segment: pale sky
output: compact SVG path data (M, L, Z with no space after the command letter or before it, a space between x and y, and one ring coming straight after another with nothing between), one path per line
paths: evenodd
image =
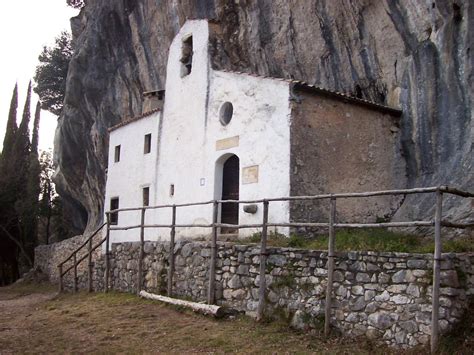
M0 14L0 46L1 50L0 63L0 151L3 146L3 142L11 97L15 82L19 84L19 97L17 119L20 123L27 88L29 80L33 78L39 55L44 45L51 46L61 31L66 30L70 32L69 19L78 14L78 10L68 7L65 0L15 0L2 2ZM54 133L57 122L57 117L46 111L42 111L39 136L39 143L40 149L45 150L53 146ZM35 107L38 100L37 95L33 93L31 105L31 116L33 121Z

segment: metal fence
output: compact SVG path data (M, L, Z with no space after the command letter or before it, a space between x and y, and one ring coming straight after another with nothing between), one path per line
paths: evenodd
M474 193L446 186L351 193L325 194L310 196L297 196L252 200L213 200L202 202L153 206L147 206L132 208L122 208L106 212L106 222L99 227L85 242L58 265L59 273L59 290L63 291L63 278L65 274L73 269L74 275L73 290L77 291L77 267L83 260L88 259L88 290L92 292L92 276L93 270L92 253L105 242L105 262L104 291L108 292L110 273L110 232L116 230L123 230L140 229L140 248L138 266L137 294L139 293L143 283L144 236L146 228L170 228L170 242L169 264L167 278L167 293L169 297L173 295L174 255L176 228L211 228L212 230L207 300L209 304L215 304L215 289L217 246L217 240L219 228L232 228L236 229L251 228L261 229L260 252L260 259L259 298L257 310L257 320L261 320L264 314L265 303L267 247L268 227L318 227L327 228L329 232L328 247L327 282L325 306L325 334L329 334L330 328L331 301L332 297L335 250L335 229L340 228L376 228L399 227L434 227L433 281L432 296L432 311L431 348L432 352L436 351L439 335L438 323L439 315L440 268L441 254L441 227L458 228L467 228L474 227L474 223L454 223L442 219L443 194L450 194L466 198L474 198ZM435 212L432 220L418 221L371 223L336 223L336 200L341 199L364 198L377 196L404 195L411 194L436 194ZM314 201L317 200L330 200L329 222L308 222L274 223L268 220L270 202L293 201ZM249 204L263 204L263 216L262 223L256 224L226 224L218 222L219 208L224 203ZM184 207L209 205L213 204L212 223L208 224L176 224L177 209ZM140 211L141 220L139 225L116 227L111 225L111 215L127 211ZM171 224L145 224L146 210L171 208ZM92 239L106 226L106 236L93 246ZM77 253L87 246L87 253L77 260ZM65 263L72 259L73 264L63 271Z

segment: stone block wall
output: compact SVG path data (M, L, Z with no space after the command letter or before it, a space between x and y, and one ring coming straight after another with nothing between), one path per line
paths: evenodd
M367 337L378 340L393 346L408 347L429 342L431 311L432 256L428 254L365 252L345 252L337 254L336 262L333 305L331 323L344 334ZM267 267L267 315L288 318L296 328L315 328L324 318L325 293L327 282L327 252L286 248L269 248ZM216 273L216 289L217 303L235 308L251 315L255 314L258 301L259 267L259 247L255 245L237 245L230 243L219 243ZM474 253L465 254L444 254L441 267L440 330L445 332L460 319L470 297L474 296ZM210 244L206 242L191 242L179 241L175 247L175 272L173 282L173 289L176 296L189 298L198 301L205 301L209 276ZM116 290L135 293L137 284L139 242L113 244L111 251L111 287ZM153 292L162 293L166 290L169 244L160 242L146 242L143 272L145 282L144 289ZM94 276L94 287L98 290L103 289L104 262L103 255L97 255L95 259ZM62 249L50 247L49 256ZM42 255L38 260L44 264L47 257ZM45 254L45 247L36 254ZM55 270L49 267L42 270Z
M57 284L59 280L58 264L63 261L75 250L79 247L87 240L87 236L80 235L63 241L47 245L41 245L35 248L35 258L34 263L36 268L38 268L43 272L48 275L50 281ZM78 286L82 288L87 287L88 274L87 259L78 264ZM69 271L65 276L63 280L64 286L72 289L73 281L73 272ZM102 259L100 248L94 252L93 260L96 261ZM73 265L72 257L69 261L64 264L63 271ZM78 260L87 253L84 248L77 256L77 260ZM97 235L93 240L93 246L99 241L101 236Z
M336 98L314 93L304 87L296 87L293 94L300 100L292 100L291 148L290 191L291 196L319 195L329 192L352 192L386 190L407 187L406 178L405 157L401 155L398 118L387 113L371 108L342 101ZM381 196L366 198L337 199L337 221L342 222L353 222L362 223L375 222L377 218L390 219L403 201L403 196ZM290 218L291 222L304 221L327 221L329 212L329 200L315 200L311 201L290 201Z

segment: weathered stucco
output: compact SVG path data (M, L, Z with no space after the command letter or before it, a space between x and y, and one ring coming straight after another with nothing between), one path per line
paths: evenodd
M290 119L289 82L229 72L215 71L208 66L208 22L201 19L187 22L176 36L170 48L167 69L166 95L162 114L155 114L123 126L111 132L109 148L109 168L106 191L106 210L109 210L110 197L120 197L120 208L142 206L140 188L147 184L151 186L150 205L165 205L200 202L221 198L223 176L222 171L224 161L233 154L239 158L239 195L242 200L289 196L290 138ZM212 224L212 204L177 209L176 223L181 224ZM181 59L183 42L190 35L193 39L192 71L183 77ZM288 202L273 202L269 211L270 221L287 223L289 216ZM171 208L146 211L146 224L171 224ZM261 223L263 213L261 205L254 214L244 212L241 204L239 214L239 224L256 224ZM140 224L140 211L120 212L119 227ZM177 228L177 235L188 237L210 234L210 228ZM225 101L233 105L233 117L227 125L220 123L220 110ZM112 241L127 241L138 240L139 232L117 231L112 234ZM146 231L146 239L169 239L169 228L160 228ZM143 155L142 136L152 132L153 136L152 154ZM250 167L258 168L257 178L249 182L243 178L244 172ZM122 146L123 157L119 163L113 162L114 148L118 143ZM245 229L238 232L242 236L253 234L256 229ZM171 184L175 193L170 194Z
M358 104L350 103L324 95L299 90L293 92L291 131L291 194L295 196L302 195L313 195L329 193L358 192L397 189L406 187L405 165L399 142L399 118L388 113ZM337 200L337 221L342 222L374 222L378 219L389 219L402 203L402 197L382 196L369 198L341 199ZM329 217L329 204L327 200L310 202L295 202L291 204L291 221L327 221Z
M106 211L111 210L110 205L112 198L119 198L119 208L130 208L143 206L143 187L150 187L150 205L153 205L153 197L156 192L156 177L155 172L157 161L158 130L161 115L159 111L110 132L108 162L107 181L105 199ZM140 211L133 212L119 213L118 226L128 226L140 224ZM114 231L114 241L121 241L134 240L140 236L138 231L130 240L131 231ZM150 153L144 154L144 136L151 133L151 145ZM115 148L120 144L120 162L114 162ZM147 230L146 235L155 235L151 230Z

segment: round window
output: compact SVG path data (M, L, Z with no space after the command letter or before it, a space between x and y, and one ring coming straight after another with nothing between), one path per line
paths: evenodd
M219 116L221 124L225 126L231 121L233 114L233 107L232 103L228 102L225 102L221 107L220 109Z

